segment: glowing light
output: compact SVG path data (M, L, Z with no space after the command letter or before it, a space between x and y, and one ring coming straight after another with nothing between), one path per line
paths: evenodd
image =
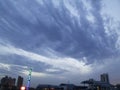
M25 86L23 86L19 89L21 90L25 90Z

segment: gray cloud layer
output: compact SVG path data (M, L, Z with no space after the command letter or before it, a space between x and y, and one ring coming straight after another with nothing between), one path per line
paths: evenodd
M112 29L111 29L107 31L105 27L109 27L110 26L106 26L110 23L111 18L107 17L109 19L104 19L101 13L102 6L102 2L100 1L95 0L94 2L91 0L86 3L85 1L79 0L63 0L59 1L51 0L17 0L18 1L10 0L1 0L0 3L0 38L2 42L0 42L1 46L3 41L7 46L7 44L12 45L17 48L18 48L32 52L48 57L55 57L57 54L57 57L69 57L74 58L80 61L82 57L83 58L87 58L87 63L88 65L95 62L103 62L107 59L113 57L118 57L119 51L116 47L119 38L119 34L117 34L117 31L113 32L112 33ZM14 54L15 55L0 55L0 60L2 63L6 63L18 65L28 66L32 65L32 67L36 68L35 71L38 72L42 72L53 73L53 72L48 72L45 70L51 67L51 65L47 65L41 62L33 61L29 61L29 59L25 57L22 57L18 55ZM65 71L59 68L61 70L54 72L54 75L55 74L59 74L66 71L65 69ZM40 70L37 66L41 67ZM16 58L17 60L19 62L16 62Z

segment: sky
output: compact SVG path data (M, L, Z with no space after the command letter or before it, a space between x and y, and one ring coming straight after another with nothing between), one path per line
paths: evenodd
M99 76L103 73L108 73L110 78L110 82L114 84L120 83L120 70L119 72L120 64L119 66L120 60L120 17L120 13L119 9L120 1L118 0L0 0L0 78L6 75L17 78L18 75L24 77L24 84L28 83L27 82L27 78L29 73L29 69L32 68L31 85L35 87L39 84L54 84L67 83L71 83L79 85L81 81L86 80L90 78L94 78L96 80L100 80Z

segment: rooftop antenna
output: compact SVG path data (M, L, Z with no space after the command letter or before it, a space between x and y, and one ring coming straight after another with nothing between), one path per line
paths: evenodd
M32 69L33 68L30 68L28 78L26 90L29 90L31 77Z

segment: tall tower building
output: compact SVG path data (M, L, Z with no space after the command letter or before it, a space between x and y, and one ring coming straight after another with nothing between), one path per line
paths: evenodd
M24 77L18 76L17 85L18 89L19 88L23 85L23 78Z
M104 82L109 83L109 77L107 73L103 73L105 74L101 74L101 81Z
M5 87L3 86L5 86L10 88L14 86L15 86L16 79L11 77L6 76L2 78L1 81L1 86Z

